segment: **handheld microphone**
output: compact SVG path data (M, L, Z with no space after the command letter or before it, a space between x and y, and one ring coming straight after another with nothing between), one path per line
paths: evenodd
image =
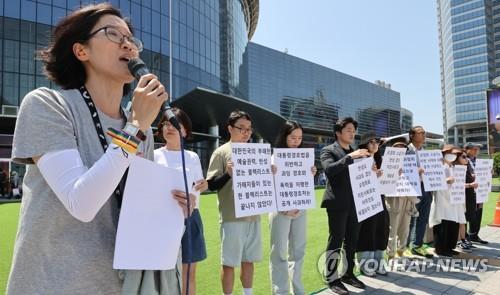
M145 63L139 58L133 58L129 60L128 64L128 68L131 74L134 76L136 80L139 80L142 76L150 73L150 72ZM179 123L169 104L167 103L163 106L162 110L170 123L180 132L181 128Z

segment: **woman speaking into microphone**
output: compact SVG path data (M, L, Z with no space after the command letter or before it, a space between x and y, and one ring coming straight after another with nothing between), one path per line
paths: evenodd
M12 157L15 162L27 164L27 171L24 180L24 194L12 266L6 294L121 294L123 282L112 265L115 239L124 175L134 154L140 153L147 159L153 160L153 138L150 126L157 115L161 106L168 98L168 93L154 74L142 75L133 93L132 110L129 115L121 107L122 99L134 78L126 67L129 60L137 57L143 48L141 41L133 37L133 28L123 18L120 12L107 3L84 7L71 13L54 28L52 42L39 55L44 64L46 76L63 90L39 88L27 94L21 104L14 135ZM148 279L161 281L162 294L180 294L180 282L175 269L145 276L142 285ZM175 196L180 205L185 207L185 195Z

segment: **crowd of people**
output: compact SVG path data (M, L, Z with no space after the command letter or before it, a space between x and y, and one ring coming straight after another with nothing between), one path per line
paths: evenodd
M51 44L39 53L48 77L62 89L39 88L27 94L22 103L16 125L13 146L13 160L28 165L24 180L25 190L7 294L196 294L196 264L207 257L202 218L199 208L200 193L208 189L217 193L220 225L221 253L221 283L223 295L233 294L236 268L240 268L240 280L245 295L253 294L254 263L261 261L263 256L260 215L236 217L232 177L234 164L231 158L231 143L249 143L253 133L252 118L248 112L237 110L230 113L225 127L230 135L228 141L216 149L211 156L206 176L204 177L198 155L190 151L184 151L191 189L188 195L181 191L168 192L183 210L191 229L183 235L176 268L169 270L137 270L117 271L112 268L117 223L128 168L133 154L177 170L180 166L182 139L190 138L192 125L189 115L176 107L172 110L180 129L164 114L158 124L158 136L165 141L164 147L154 150L151 126L169 94L154 74L142 75L133 91L131 111L122 109L120 103L134 78L127 68L128 61L138 56L143 47L141 41L133 37L133 27L110 4L97 4L84 7L71 13L56 26ZM462 251L470 251L473 242L486 243L478 235L482 209L475 199L474 165L480 146L470 143L463 148L446 145L442 151L446 168L467 164L466 205L449 205L449 191L426 192L422 184L422 197L382 197L383 211L358 223L348 167L358 159L373 156L375 174L382 176L380 141L374 134L362 134L358 148L353 148L358 123L352 118L342 118L333 125L334 143L321 149L321 174L326 186L321 207L325 208L328 218L329 234L326 251L345 251L348 269L336 278L325 273L327 285L338 294L348 294L345 284L360 288L366 287L354 272L357 256L361 271L365 276L387 275L385 252L389 258L414 255L426 256L433 255L423 242L426 229L431 225L434 233L435 255L454 256L457 244ZM269 213L271 294L305 294L302 274L307 237L307 213L304 209ZM303 128L298 122L287 121L281 128L273 146L279 148L301 148L303 143ZM409 131L409 142L402 138L385 145L406 148L409 154L422 150L425 142L425 130L418 125ZM327 271L337 272L337 261L327 261ZM447 181L450 185L454 180L447 168ZM313 177L318 171L314 166L309 169ZM277 173L279 168L272 165L271 173Z
M345 251L348 265L346 270L337 277L337 261L326 261L335 265L327 265L327 283L331 290L337 294L349 294L344 284L348 284L361 289L365 289L365 284L354 275L355 255L358 260L361 273L366 276L387 275L385 252L388 260L400 257L414 258L416 256L431 258L435 256L452 257L462 252L472 252L473 243L488 244L478 236L482 215L482 204L477 204L475 189L479 186L475 179L475 164L481 145L470 142L461 147L446 144L442 149L443 161L448 189L429 192L425 190L422 175L425 171L420 167L417 151L423 151L425 142L425 129L421 126L415 126L409 130L409 143L404 137L393 139L383 145L407 149L406 153L416 155L422 195L417 197L410 196L388 197L381 195L383 211L359 223L357 219L349 176L348 166L361 157L374 156L374 170L379 175L384 172L380 170L382 159L379 153L380 140L371 134L362 135L358 149L354 150L351 146L358 123L351 118L345 118L338 121L334 127L336 139L335 143L324 148L321 153L321 161L328 180L322 207L327 209L330 233L327 250L332 251ZM451 169L456 165L466 166L466 181L463 189L466 197L465 205L451 203L450 186L455 180ZM432 228L432 236L427 238L427 242L433 242L433 247L423 242L428 228Z

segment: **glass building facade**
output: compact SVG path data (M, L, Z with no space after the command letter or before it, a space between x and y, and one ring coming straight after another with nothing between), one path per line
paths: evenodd
M243 99L290 119L299 121L305 128L304 140L307 146L316 147L318 154L321 147L333 141L332 125L339 117L352 116L359 121L359 135L372 130L379 136L392 136L401 132L400 96L398 92L280 52L249 42L257 26L259 1L255 0L172 0L170 9L169 0L112 0L111 3L130 19L135 29L135 35L143 41L145 49L140 56L168 88L174 101L198 87ZM41 62L35 59L35 52L48 44L51 29L63 17L76 8L99 1L60 0L0 0L0 160L9 160L16 112L25 94L35 88L43 86L57 88L43 75ZM196 150L206 167L213 145L213 138L203 130L195 130L203 140L192 143L189 147ZM172 85L169 85L170 52L172 52ZM223 129L224 122L216 122ZM168 27L171 15L172 28Z
M136 36L144 42L144 49L140 56L168 89L174 101L197 86L240 97L247 87L240 81L248 81L245 77L247 71L243 63L243 54L247 44L256 27L258 15L258 0L172 0L171 4L163 0L111 0L110 3L121 10L122 14L130 19L134 27ZM43 86L58 87L45 78L42 71L42 62L35 60L35 52L48 44L51 29L62 18L73 10L87 4L105 1L55 0L0 0L0 118L14 117L24 95L32 89ZM0 146L7 147L0 150L0 158L8 158L10 154L9 142L13 132L13 125L9 128L0 128ZM169 64L170 52L172 52L172 86L169 85ZM174 37L170 41L170 28ZM168 27L171 15L172 28Z
M469 141L483 143L486 150L487 137L486 112L486 90L494 78L500 74L500 1L494 0L438 0L437 5L440 55L442 104L445 141L460 146Z
M289 119L295 120L301 123L305 129L304 142L307 147L316 147L317 153L323 145L333 143L333 124L339 118L349 116L353 117L359 122L358 133L374 132L378 136L383 137L395 135L401 133L401 117L400 94L395 91L302 59L297 57L250 42L245 53L249 68L248 81L249 90L246 97L252 102L271 110Z

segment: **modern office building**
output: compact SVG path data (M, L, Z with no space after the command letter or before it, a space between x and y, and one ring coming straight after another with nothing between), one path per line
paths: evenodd
M405 108L402 107L401 110L401 132L408 132L413 125L413 113L409 110Z
M333 124L338 118L352 116L359 122L358 135L372 131L378 136L384 137L400 133L400 93L390 89L390 85L377 85L291 55L250 42L247 48L246 57L249 69L248 80L249 91L247 97L249 101L279 114L288 119L299 121L304 127L306 132L304 137L306 145L319 148L333 141Z
M257 27L259 8L259 0L171 0L171 10L168 0L112 0L111 3L131 19L137 37L143 41L145 50L140 54L153 73L157 74L173 96L173 104L182 107L193 119L194 139L188 146L198 152L205 167L213 149L225 139L225 121L230 111L237 108L249 111L254 118L255 134L253 140L273 142L280 126L286 118L300 121L306 129L306 141L309 146L319 147L332 141L332 123L341 116L354 116L360 123L360 134L372 130L380 136L388 136L400 133L400 98L398 92L339 72L308 61L249 42ZM32 89L42 86L57 87L43 77L42 63L34 59L36 50L48 44L51 29L63 17L74 9L86 4L100 1L58 0L0 0L0 160L8 161L11 151L12 137L18 108L24 95ZM172 53L172 86L169 85L170 50ZM170 15L172 24L172 40L170 40Z
M484 144L484 151L486 151L487 133L486 89L490 87L492 80L500 74L500 1L496 0L437 0L437 5L441 75L441 87L445 141L458 145L471 141Z

